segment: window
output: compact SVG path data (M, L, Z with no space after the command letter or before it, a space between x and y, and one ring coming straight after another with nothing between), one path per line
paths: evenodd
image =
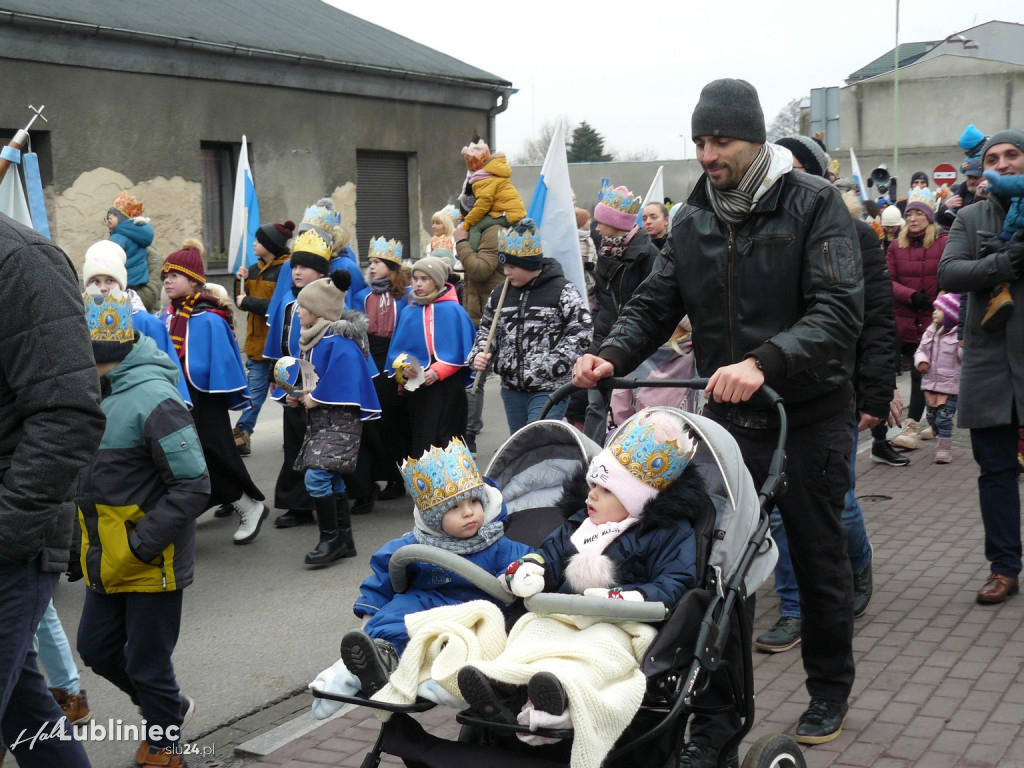
M409 176L409 157L406 153L357 150L357 245L365 265L370 238L382 237L399 241L403 247L403 258L412 259L410 235Z
M229 270L227 260L234 190L234 181L241 144L210 142L201 142L202 170L203 239L206 250L207 273L212 274L227 274Z

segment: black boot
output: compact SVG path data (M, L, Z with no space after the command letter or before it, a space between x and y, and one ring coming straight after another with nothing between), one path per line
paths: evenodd
M320 539L318 545L306 555L305 560L306 565L322 566L327 565L343 557L355 555L354 547L349 553L338 527L338 510L334 495L320 498L313 498L317 518L320 531Z
M338 528L347 553L342 557L353 557L357 554L352 531L351 516L348 496L345 493L335 496L338 519Z
M370 487L365 498L361 499L356 499L351 506L351 515L362 515L369 514L373 511L374 505L379 493L379 488L375 482L370 484Z

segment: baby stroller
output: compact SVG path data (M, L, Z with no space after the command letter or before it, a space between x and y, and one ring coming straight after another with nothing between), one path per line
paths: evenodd
M768 509L784 484L785 415L780 398L766 388L764 394L778 411L782 425L770 476L759 493L754 488L735 441L722 426L700 416L677 411L701 440L694 459L715 505L716 518L697 521L699 587L688 591L669 613L661 603L635 603L542 592L522 602L533 613L596 616L607 621L642 621L662 625L640 668L647 679L647 692L640 710L602 764L608 768L623 768L642 756L645 765L672 768L682 747L690 716L733 711L742 723L740 731L721 751L720 765L749 731L753 722L753 678L749 618L743 601L768 577L778 556L768 532ZM499 448L485 473L501 486L509 513L508 537L536 546L562 521L554 505L565 482L582 462L588 463L600 448L564 422L542 421L526 425ZM550 747L532 747L519 744L515 734L530 732L526 726L498 723L466 710L455 715L462 727L459 741L439 750L436 736L422 752L409 747L418 732L407 728L410 719L392 718L361 765L366 768L378 765L383 751L403 758L408 766L446 768L470 765L547 768L567 764L572 730L535 731L539 735L563 741ZM401 549L391 561L391 576L397 590L404 585L404 568L411 562L429 559L456 571L508 605L515 599L502 591L493 576L464 561L449 563L448 553L416 546ZM757 742L743 760L743 768L798 768L806 765L798 745L786 735L768 735ZM406 714L425 711L434 704L422 700L403 708L358 696L346 697L314 690L314 695ZM613 379L603 382L609 390L648 386L706 387L706 380L685 381ZM711 674L726 674L732 694L730 702L701 705ZM574 390L570 384L553 393L549 407ZM726 654L727 645L739 643L739 653ZM401 739L394 739L395 728L404 729ZM390 746L389 742L404 742L397 751Z

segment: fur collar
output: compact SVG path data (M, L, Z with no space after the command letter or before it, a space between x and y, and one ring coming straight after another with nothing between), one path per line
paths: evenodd
M328 331L334 335L350 339L358 345L366 358L370 357L367 336L369 325L369 318L361 312L350 310L344 310L339 319L330 325Z

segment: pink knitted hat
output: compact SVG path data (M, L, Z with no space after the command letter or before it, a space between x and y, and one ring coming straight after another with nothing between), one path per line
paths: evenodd
M640 197L634 197L629 189L622 185L613 189L609 187L602 192L595 208L594 219L598 222L622 231L631 231L637 224L637 218L642 201Z

